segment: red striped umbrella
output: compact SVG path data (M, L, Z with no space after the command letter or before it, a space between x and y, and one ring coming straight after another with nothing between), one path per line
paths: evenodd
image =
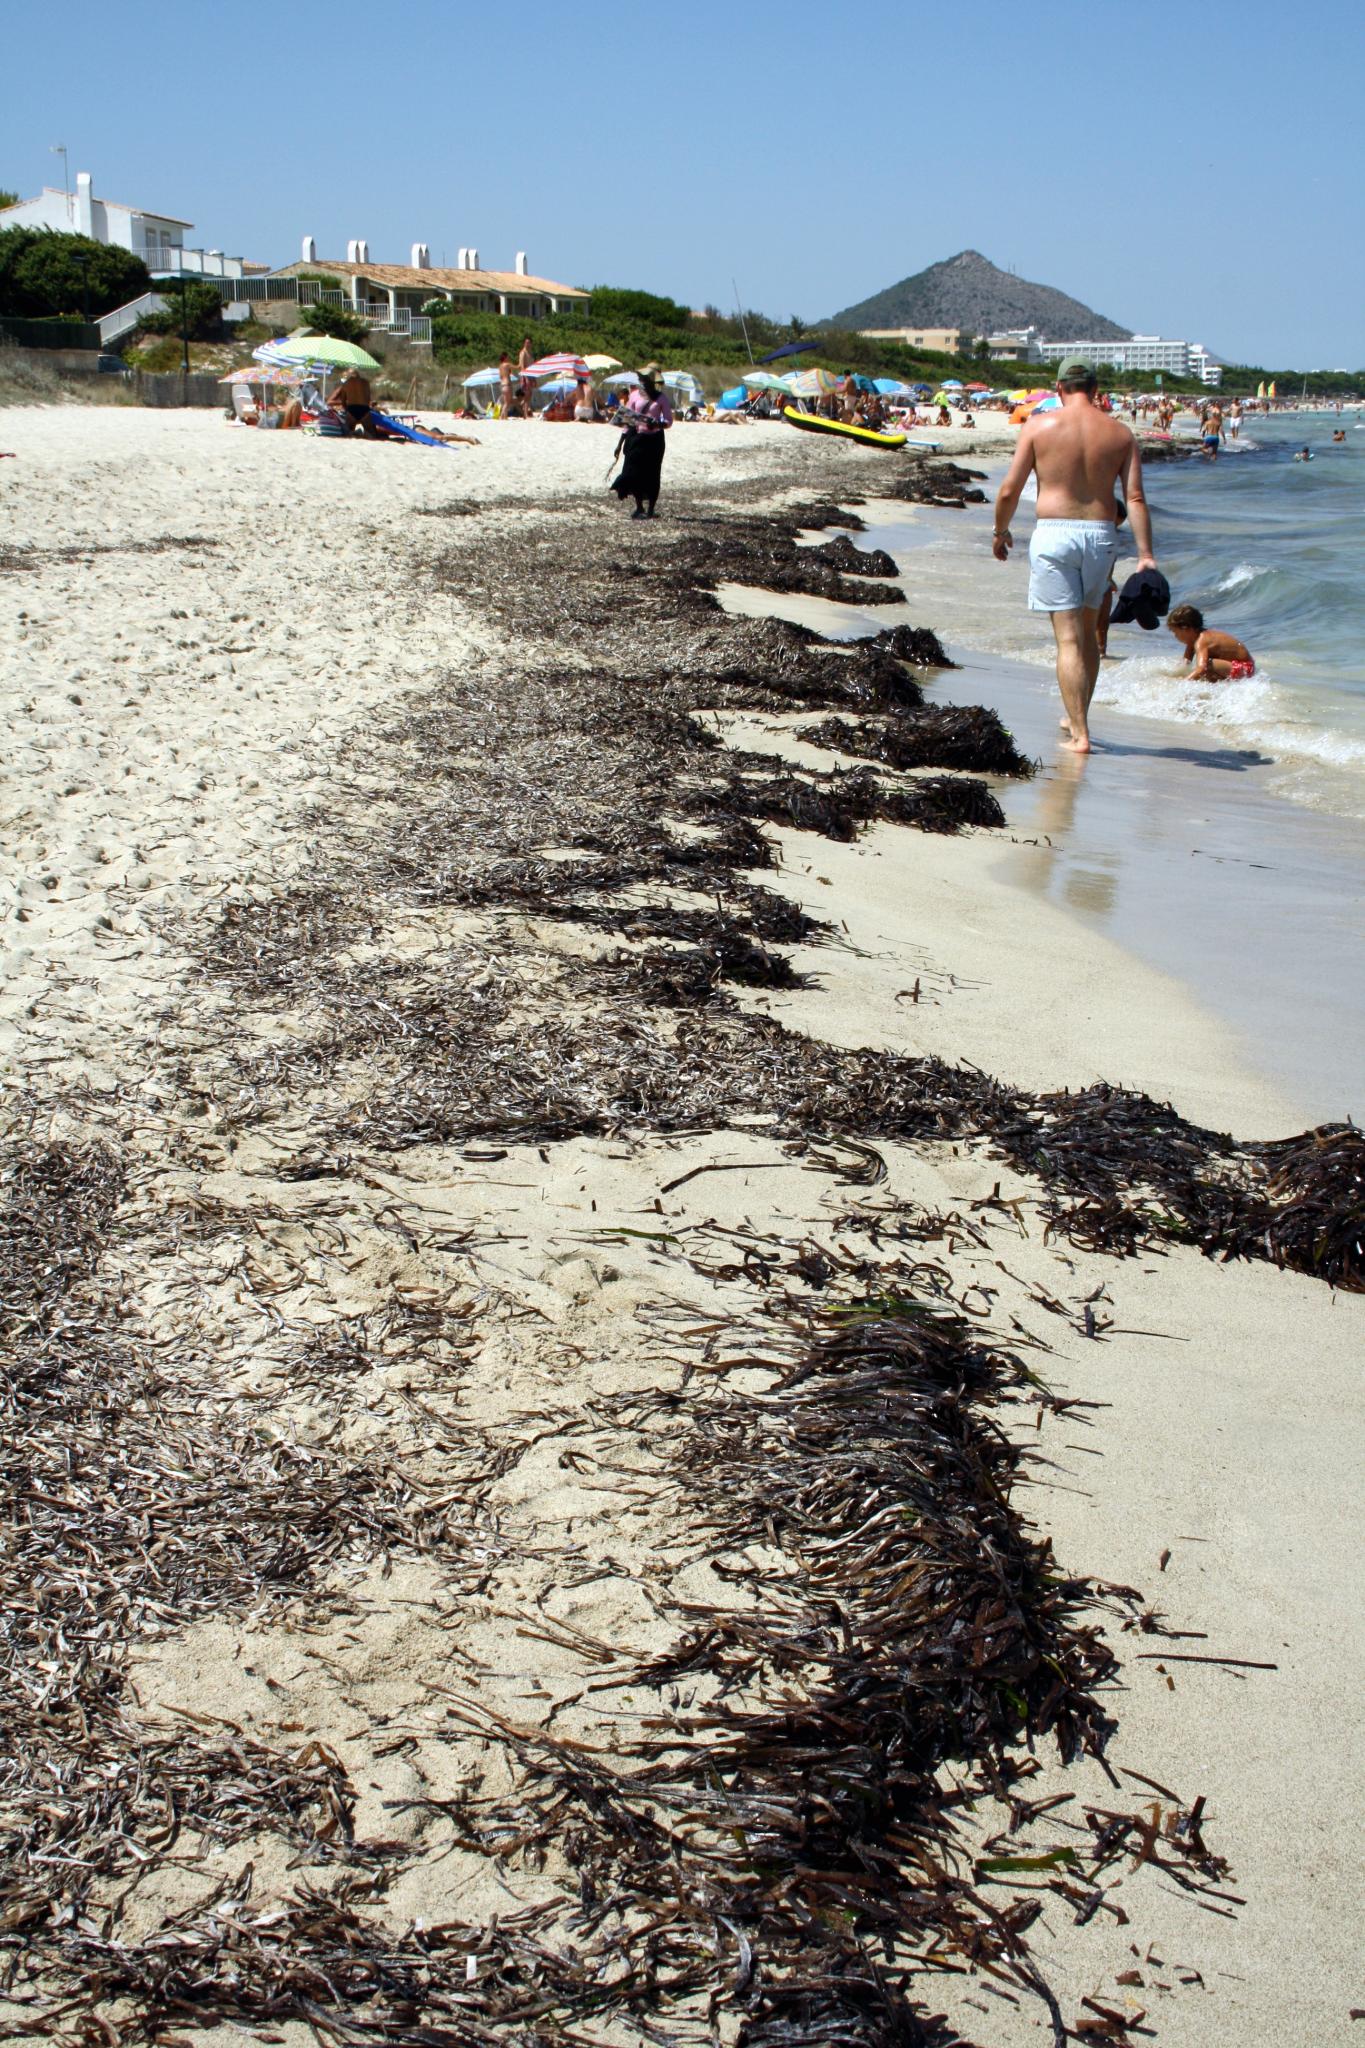
M566 351L546 356L530 364L522 374L536 378L554 375L587 376L588 372L586 363L581 356Z

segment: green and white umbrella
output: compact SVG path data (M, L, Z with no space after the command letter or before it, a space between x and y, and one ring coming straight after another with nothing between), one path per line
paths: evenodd
M312 335L301 329L284 340L265 344L254 352L257 360L282 364L314 363L340 369L378 370L381 366L371 355L354 343L324 335Z

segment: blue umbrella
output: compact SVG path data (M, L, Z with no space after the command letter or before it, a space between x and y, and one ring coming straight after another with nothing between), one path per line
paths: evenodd
M778 348L757 360L760 365L819 348L821 344L818 340L811 339L792 342Z
M883 378L875 380L875 388L878 393L884 396L891 395L898 396L909 395L910 387L895 379Z
M488 368L472 374L463 381L465 389L496 385L500 382L501 374L497 368Z

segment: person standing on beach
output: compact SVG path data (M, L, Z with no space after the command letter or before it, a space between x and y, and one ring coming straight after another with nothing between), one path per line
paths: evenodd
M1143 487L1141 452L1131 431L1097 404L1097 379L1093 366L1073 357L1060 364L1056 385L1061 408L1031 417L1022 429L1016 452L996 499L992 553L1007 562L1013 541L1010 525L1030 473L1037 476L1038 516L1030 548L1029 609L1050 615L1055 638L1057 679L1065 710L1066 747L1082 755L1091 751L1088 714L1099 671L1098 621L1119 547L1117 489L1121 481L1138 553L1137 570L1155 569L1150 517Z
M661 383L659 364L651 362L637 371L638 383L627 401L628 421L622 438L624 457L620 476L608 486L623 503L628 496L635 499L634 519L654 518L659 493L666 431L673 423L672 409Z

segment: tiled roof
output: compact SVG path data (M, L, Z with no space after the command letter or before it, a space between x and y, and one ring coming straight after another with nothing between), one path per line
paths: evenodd
M589 292L539 277L488 270L464 270L438 267L422 268L391 264L342 262L319 257L315 261L291 263L275 275L317 271L368 279L381 286L410 289L426 285L453 290L482 291L510 294L530 292L568 298L589 298Z

